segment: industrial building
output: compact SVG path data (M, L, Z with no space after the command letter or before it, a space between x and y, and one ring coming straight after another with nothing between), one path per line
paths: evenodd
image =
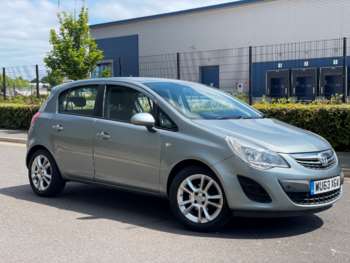
M106 56L100 64L95 76L105 68L109 68L114 76L149 76L177 78L200 82L229 91L245 91L251 88L253 97L269 96L274 97L296 97L301 100L311 100L320 96L328 98L337 93L347 92L347 82L348 50L345 37L350 36L350 0L243 0L223 4L175 12L106 23L91 26L91 33Z

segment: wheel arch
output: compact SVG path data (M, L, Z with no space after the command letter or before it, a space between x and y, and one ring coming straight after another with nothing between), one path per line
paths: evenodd
M202 161L194 159L185 159L187 160L183 160L174 165L171 170L167 179L166 190L167 197L169 194L170 187L174 179L179 172L184 168L194 166L203 168L207 169L213 173L213 174L219 182L221 185L221 181L219 177L215 171L209 165Z
M52 154L45 146L41 145L36 145L31 148L30 149L27 154L26 157L26 165L27 169L29 167L29 163L34 153L38 151L39 150L44 150L48 152L51 156L53 156Z

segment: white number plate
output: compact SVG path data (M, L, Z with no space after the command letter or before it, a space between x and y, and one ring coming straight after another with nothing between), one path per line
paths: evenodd
M310 184L310 189L311 195L314 195L329 192L340 188L340 176L336 177L328 179L316 181L311 181Z

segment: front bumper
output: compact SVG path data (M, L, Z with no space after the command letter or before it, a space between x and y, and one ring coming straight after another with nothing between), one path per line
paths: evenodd
M320 180L334 177L341 176L341 184L343 184L344 176L341 170L338 160L335 165L327 169L321 170L315 170L304 167L296 162L294 159L287 154L281 154L291 166L291 168L275 168L264 171L257 170L242 162L239 158L234 156L224 161L217 164L213 167L216 173L218 174L224 189L229 208L238 213L273 214L286 214L315 213L329 208L342 197L342 188L331 196L325 196L320 199L310 201L305 203L296 198L304 195L308 195L309 189L310 181L315 180ZM248 197L244 191L240 182L239 175L253 180L265 190L270 198L270 202L263 202L255 201Z

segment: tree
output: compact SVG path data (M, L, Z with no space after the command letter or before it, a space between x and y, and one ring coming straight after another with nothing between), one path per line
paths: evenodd
M101 75L102 78L108 78L112 76L112 74L111 69L107 68L106 68L102 70Z
M46 83L47 83L52 87L56 86L62 83L64 78L59 72L50 70L46 76L41 79L41 82Z
M50 32L50 44L52 45L52 49L44 60L52 75L56 77L61 76L73 80L83 79L88 78L90 73L94 70L98 62L103 59L103 52L99 50L95 41L90 34L88 22L88 12L87 8L83 7L77 19L68 13L64 12L58 15L58 18L60 26L57 33L53 28Z

